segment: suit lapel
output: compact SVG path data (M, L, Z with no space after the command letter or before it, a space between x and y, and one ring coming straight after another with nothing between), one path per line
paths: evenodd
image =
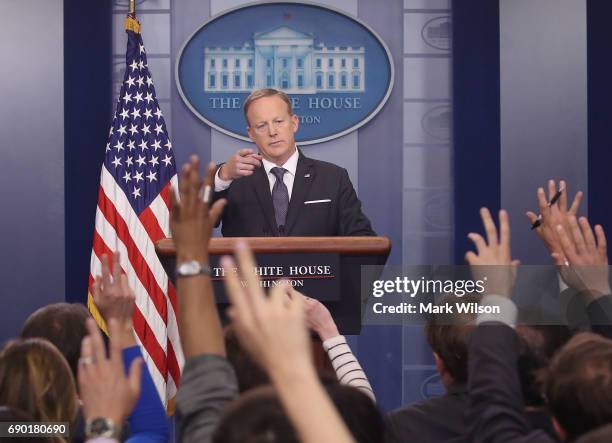
M304 156L300 150L290 201L286 222L285 231L289 236L299 214L314 179L315 173L312 160Z
M265 217L276 235L278 232L278 228L276 224L274 208L270 190L270 186L269 181L263 166L257 168L252 176L255 183L255 192L256 194Z

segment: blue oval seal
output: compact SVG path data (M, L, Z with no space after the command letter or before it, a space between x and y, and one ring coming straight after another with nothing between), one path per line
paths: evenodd
M302 145L314 144L336 138L355 130L369 121L382 109L391 92L394 81L394 67L388 48L372 29L356 18L326 6L300 2L257 2L226 11L210 19L191 35L180 49L175 68L175 78L180 95L191 111L207 124L224 133L243 140L249 140L242 110L242 103L253 89L269 87L283 90L290 96L295 114L300 118L300 127L295 140Z

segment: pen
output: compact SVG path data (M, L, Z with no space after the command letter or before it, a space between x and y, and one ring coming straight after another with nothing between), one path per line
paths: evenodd
M561 195L564 190L565 189L561 188L555 194L550 201L547 206L550 208L553 205L558 201ZM540 214L539 213L538 217L533 223L531 227L531 231L541 226L542 222L542 215Z

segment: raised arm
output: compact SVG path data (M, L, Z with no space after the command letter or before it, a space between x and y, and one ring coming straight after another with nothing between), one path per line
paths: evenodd
M356 388L361 390L374 401L376 401L375 395L364 371L348 345L345 337L340 334L331 314L327 308L318 300L304 296L293 288L289 287L288 289L291 296L300 296L304 298L304 303L307 323L310 328L315 331L321 340L331 362L339 382Z
M549 438L541 433L530 435L530 427L523 414L524 406L518 369L519 340L513 328L516 321L517 310L510 298L515 280L517 261L512 260L510 246L510 228L506 211L501 210L499 214L500 230L498 231L488 209L482 207L481 216L486 233L486 240L480 234L472 233L467 236L474 242L477 252L467 252L466 259L471 267L474 278L482 279L486 277L486 295L480 304L500 308L499 315L479 315L469 345L469 356L468 381L470 401L466 416L469 442L489 442L487 443L550 442Z
M192 156L189 162L182 167L180 181L180 202L174 192L170 193L172 202L170 225L177 252L177 288L179 304L179 330L186 361L178 394L176 411L178 440L184 442L209 442L225 407L238 393L236 375L225 357L225 347L222 329L214 297L210 275L208 249L212 228L223 208L225 200L218 200L209 208L208 201L211 195L215 171L214 163L208 166L205 181L199 179L199 158Z
M306 443L332 442L339 443L352 442L353 438L318 379L310 354L308 331L306 325L303 301L301 297L288 298L287 286L276 286L267 298L260 287L258 278L252 271L255 266L253 257L245 244L240 244L236 251L241 277L247 284L243 287L237 274L231 271L236 267L233 260L228 257L224 258L223 265L226 270L226 286L228 295L232 304L229 314L235 326L237 335L244 347L268 373L278 394L281 402L302 441Z

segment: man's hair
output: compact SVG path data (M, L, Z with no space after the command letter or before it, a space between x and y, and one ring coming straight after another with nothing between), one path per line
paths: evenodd
M468 345L477 314L469 312L465 313L457 312L456 306L462 303L478 303L482 297L475 294L467 294L460 298L453 295L444 296L436 305L441 306L448 306L453 308L452 313L445 313L435 314L428 318L425 328L425 335L430 346L442 361L446 370L456 383L466 383L468 379Z
M86 307L82 304L56 303L40 308L30 315L25 322L20 335L23 338L29 338L38 337L47 339L56 346L66 359L73 374L76 381L78 362L82 340L87 334L85 322L90 315Z
M298 443L299 439L294 428L281 404L273 386L263 386L251 390L243 394L227 408L213 436L212 443L240 443L244 442L255 443ZM341 385L336 381L325 385L327 392L349 430L357 443L375 443L384 441L385 427L383 417L371 398L357 389L346 385Z
M537 407L546 405L545 399L543 395L541 382L542 372L546 370L553 355L567 343L571 337L571 332L568 326L564 325L517 325L516 329L520 343L519 357L517 363L523 398L526 406L532 406Z
M251 390L243 394L227 407L212 437L212 443L240 443L244 442L255 443L274 443L279 442L298 443L299 439L272 386L263 386Z
M239 391L244 392L257 387L270 384L270 380L265 372L250 356L244 349L240 343L236 334L233 325L228 325L224 331L224 335L227 358L234 369L238 382Z
M570 441L590 431L612 422L612 341L591 333L580 333L573 337L551 360L545 379L545 393L551 413L567 433Z
M248 96L243 105L243 109L245 118L248 124L250 125L248 118L248 110L252 103L262 98L268 97L277 96L283 100L286 104L288 108L289 115L293 114L291 101L286 93L272 88L265 88L261 89L256 89Z

